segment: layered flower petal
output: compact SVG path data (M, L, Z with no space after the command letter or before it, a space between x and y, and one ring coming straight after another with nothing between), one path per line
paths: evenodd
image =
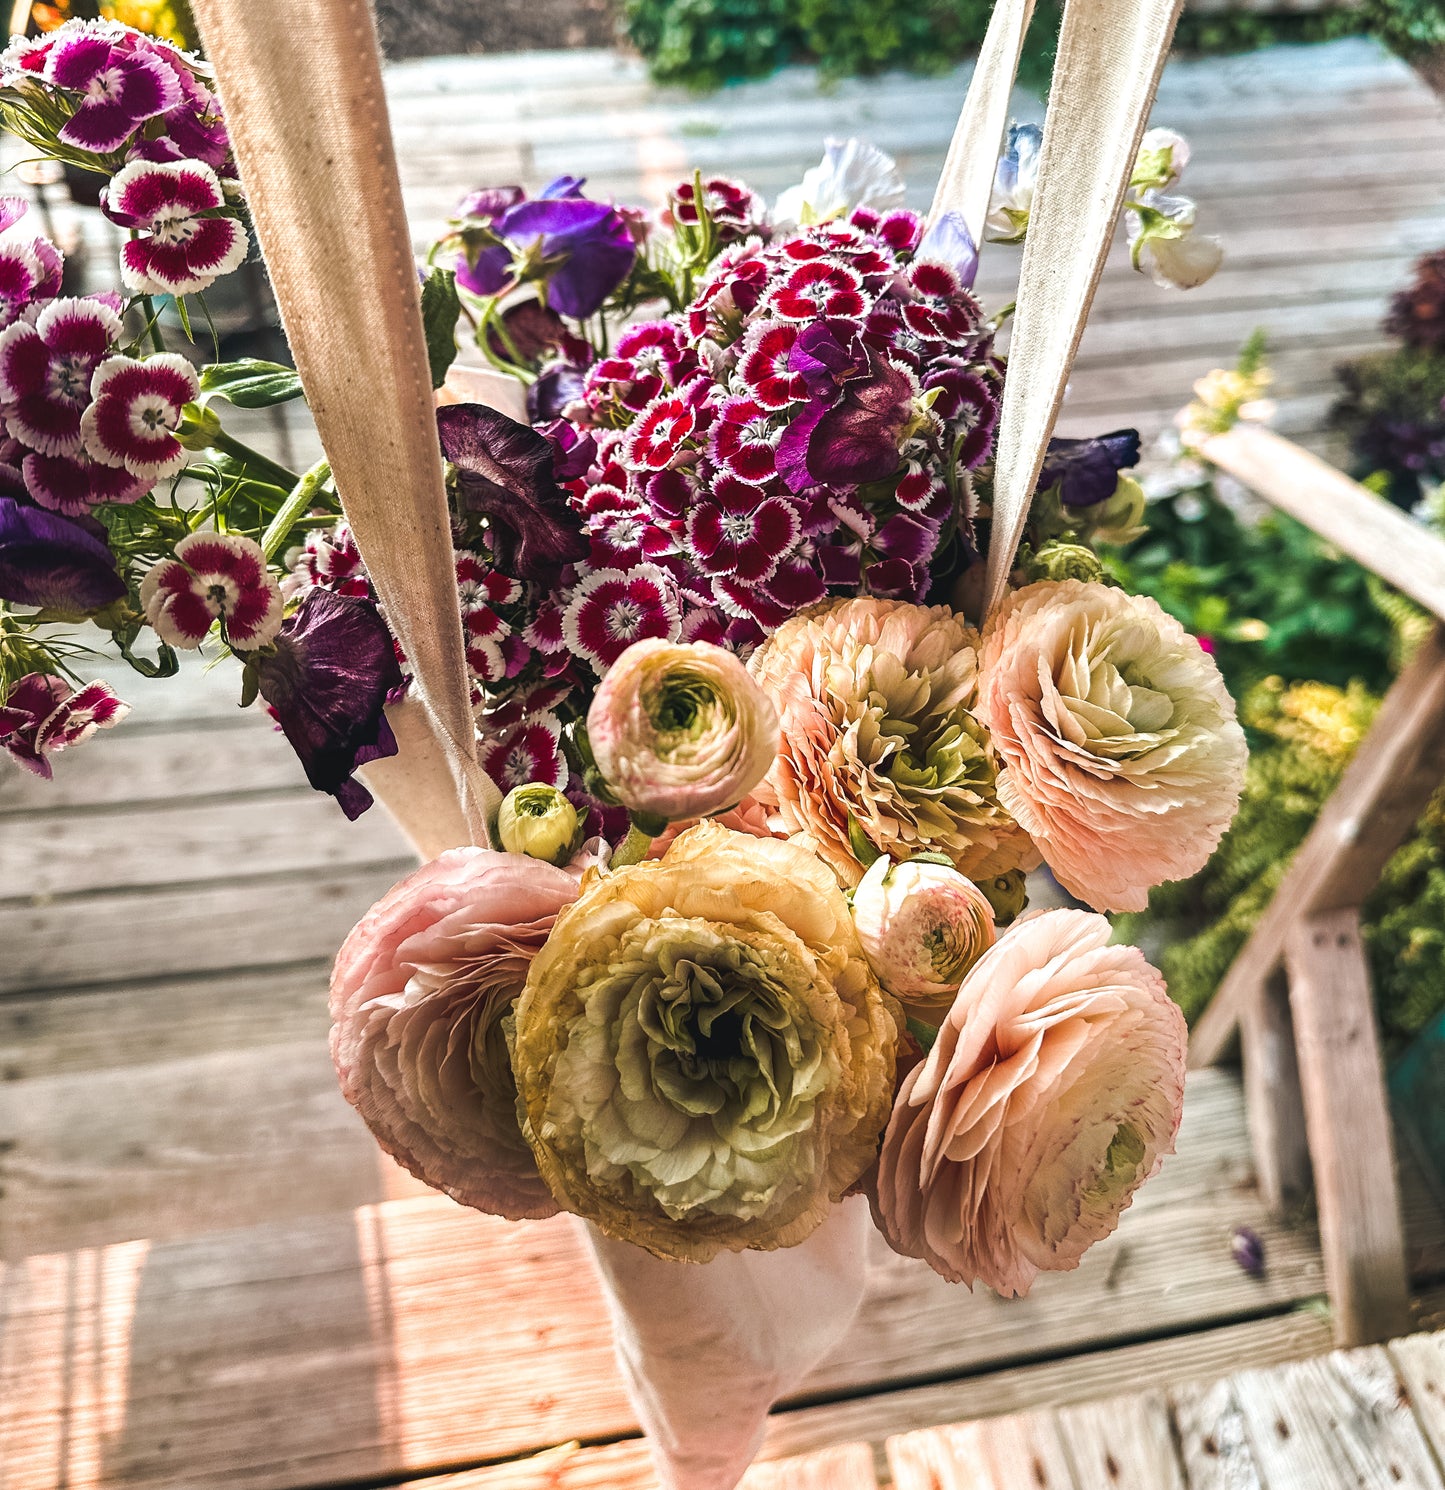
M845 900L824 865L795 845L737 834L709 821L680 835L662 858L591 878L533 962L516 1009L512 1051L526 1134L544 1179L562 1206L661 1256L704 1261L721 1251L792 1246L811 1233L871 1162L893 1087L896 1023L853 933Z
M833 602L787 620L754 654L748 666L777 707L783 729L779 755L756 796L772 808L783 831L809 844L848 887L857 885L865 870L853 838L860 832L876 852L902 860L919 851L941 851L970 879L1036 864L1037 854L1001 802L995 753L987 732L975 716L978 685L978 635L946 608L862 598Z
M1034 584L1009 596L991 621L983 652L979 709L1005 767L999 783L1000 799L1040 848L1062 885L1100 910L1143 910L1151 887L1200 870L1232 819L1242 790L1247 751L1232 702L1212 658L1153 600L1097 583L1069 580Z
M514 1220L543 1218L558 1210L519 1128L516 1091L503 1026L535 955L548 938L558 912L578 895L577 875L516 855L464 847L447 852L398 884L361 919L340 950L331 979L332 1053L344 1096L356 1107L383 1148L420 1179L465 1205Z
M878 1225L897 1252L922 1259L949 1281L983 1282L1004 1296L1025 1295L1039 1272L1073 1269L1090 1245L1111 1233L1137 1189L1173 1150L1183 1107L1186 1032L1182 1013L1166 994L1163 979L1136 948L1110 945L1111 928L1104 916L1059 909L1025 919L1010 929L968 974L927 1058L904 1078L885 1134L871 1197Z
M120 700L106 683L93 682L76 691L65 680L52 675L33 673L20 678L0 701L0 746L23 768L48 780L53 774L48 755L85 741L98 730L119 723L129 712L129 706Z
M104 542L79 525L64 518L6 497L0 499L0 600L78 616L94 612L124 597L127 585L118 572L115 559Z
M93 401L81 417L80 432L87 453L95 460L153 483L178 472L186 463L186 452L176 435L184 406L198 395L199 381L192 364L177 354L159 354L142 361L123 356L110 357L95 370L90 384Z
M140 600L148 622L165 643L188 650L199 647L217 621L226 642L236 650L253 650L272 641L281 630L283 610L282 596L259 544L243 536L196 531L176 543L173 559L161 560L148 571L141 584Z
M201 161L157 162L136 159L115 175L106 192L106 211L118 222L143 234L128 241L122 249L122 278L127 288L138 294L188 295L203 292L219 277L240 267L250 248L245 230L235 218L224 214L226 196L214 171Z

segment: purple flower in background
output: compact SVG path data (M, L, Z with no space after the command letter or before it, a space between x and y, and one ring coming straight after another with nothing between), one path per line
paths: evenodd
M355 819L373 803L371 795L352 775L361 764L397 754L398 747L383 710L388 694L403 682L390 633L377 608L370 601L317 588L308 589L297 612L285 621L271 653L259 660L259 690L302 763L311 786L334 796L348 818Z
M1238 1226L1231 1236L1231 1253L1238 1266L1251 1278L1261 1278L1265 1271L1265 1250L1263 1240L1253 1229L1246 1226Z
M527 405L529 417L535 422L542 422L561 418L568 406L582 401L586 390L586 367L567 358L557 358L545 364L534 381L527 389Z
M107 544L75 522L8 497L0 499L0 599L22 605L40 607L78 616L98 610L125 596L126 587Z
M59 38L46 56L44 78L53 86L84 95L72 117L59 131L59 140L71 146L101 154L117 151L146 121L173 109L181 102L181 88L175 73L152 52L127 49L122 43L123 36L92 29Z
M216 172L200 161L162 162L134 159L113 178L105 192L104 211L113 221L146 235L130 239L122 248L122 280L135 293L182 295L199 293L243 262L250 246L244 229L234 218L219 214L227 202Z
M1060 502L1069 507L1087 507L1109 499L1118 485L1119 471L1137 464L1140 451L1140 438L1136 430L1124 429L1090 439L1054 439L1050 441L1037 486L1039 493L1058 487Z
M104 682L91 682L76 693L66 681L54 675L31 673L19 679L0 702L0 745L20 766L48 780L53 774L47 755L82 742L99 729L116 724L129 713L129 708Z
M552 444L542 435L496 410L477 404L456 404L437 409L441 450L456 469L459 492L465 504L488 519L490 543L497 566L512 577L525 580L554 578L562 566L584 560L589 549L576 514L570 509L565 492L556 483Z

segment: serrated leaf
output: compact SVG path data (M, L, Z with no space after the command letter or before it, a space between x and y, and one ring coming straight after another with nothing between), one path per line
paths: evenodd
M440 387L457 355L456 326L461 310L454 271L435 267L428 275L421 288L421 309L433 389Z
M204 405L213 397L224 398L236 407L247 409L267 408L301 397L303 389L300 377L294 370L283 365L258 359L242 359L236 362L207 366L200 374L201 397L196 401Z

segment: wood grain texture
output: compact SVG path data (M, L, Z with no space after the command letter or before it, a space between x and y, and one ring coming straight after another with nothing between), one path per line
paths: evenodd
M429 1197L147 1247L129 1314L128 1374L115 1381L96 1421L120 1421L107 1461L115 1485L194 1490L270 1490L519 1454L572 1438L606 1438L633 1426L614 1371L605 1316L595 1292L580 1286L587 1265L566 1225L509 1225ZM1076 1274L1042 1277L1030 1299L1013 1303L951 1289L922 1266L890 1254L879 1239L867 1297L852 1333L800 1390L805 1397L834 1396L928 1375L978 1373L1038 1357L1121 1342L1143 1322L1151 1333L1276 1310L1319 1292L1321 1280L1313 1238L1276 1226L1227 1179L1237 1165L1242 1116L1228 1077L1208 1072L1175 1156L1154 1184L1152 1201L1128 1212L1117 1237L1092 1251ZM107 1279L129 1243L88 1254L23 1260L4 1272L6 1361L0 1380L6 1415L0 1454L20 1452L55 1430L68 1342L85 1312L72 1284L76 1265ZM1229 1229L1241 1217L1264 1232L1271 1264L1265 1280L1247 1279L1228 1256ZM458 1411L457 1403L486 1402L485 1414ZM329 1406L323 1423L312 1408L321 1395Z
M957 1424L890 1437L885 1445L894 1490L1081 1490L1085 1482L1075 1480L1054 1414L1043 1412Z
M1332 911L1299 921L1286 940L1285 956L1320 1221L1321 1242L1338 1344L1362 1344L1391 1338L1409 1329L1409 1291L1392 1127L1376 1028L1372 988L1356 909Z
M1354 1490L1440 1490L1441 1476L1388 1355L1380 1347L1366 1347L1267 1371L1246 1371L1233 1379L1258 1468L1267 1490L1314 1490L1347 1485Z
M1244 1005L1241 1020L1242 1065L1249 1134L1258 1172L1261 1193L1270 1207L1278 1209L1298 1202L1308 1195L1311 1181L1310 1158L1293 1023L1290 1012L1288 991L1282 973L1276 970Z
M1417 821L1445 773L1445 630L1437 625L1388 692L1369 731L1294 858L1270 904L1194 1028L1190 1042L1190 1062L1196 1066L1211 1064L1225 1055L1244 1007L1281 963L1287 934L1301 917L1360 904L1375 885L1386 863Z
M1059 1410L1058 1422L1079 1486L1106 1490L1187 1490L1175 1447L1167 1400L1159 1391L1150 1392Z
M1417 1419L1441 1464L1445 1466L1445 1333L1437 1331L1391 1342L1387 1349L1401 1382L1408 1394Z
M1249 1444L1243 1415L1233 1381L1225 1380L1209 1384L1175 1388L1169 1395L1179 1454L1188 1490L1265 1490Z

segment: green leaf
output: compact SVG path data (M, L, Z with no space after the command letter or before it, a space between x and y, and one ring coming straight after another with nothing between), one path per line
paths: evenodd
M926 1055L930 1052L937 1039L939 1031L937 1027L929 1025L910 1016L906 1016L906 1024L909 1032L919 1044Z
M204 405L213 397L224 398L236 407L248 409L267 408L303 396L302 380L295 371L280 364L256 359L243 359L230 363L208 366L200 374L201 397L197 401Z
M847 828L850 847L855 857L866 869L883 856L867 837L855 816L850 812L847 816Z
M456 327L461 308L454 271L435 267L428 275L421 288L421 308L433 388L441 387L457 354Z

